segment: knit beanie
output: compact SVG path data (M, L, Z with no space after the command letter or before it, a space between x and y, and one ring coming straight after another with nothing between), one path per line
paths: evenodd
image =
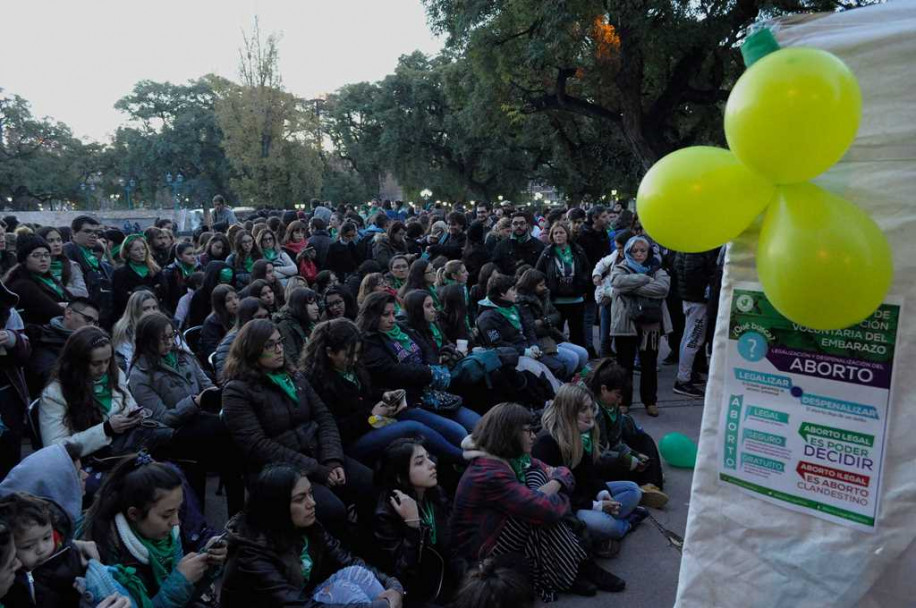
M47 241L42 237L35 235L25 235L18 238L16 244L16 248L17 260L19 264L24 264L26 259L35 249L44 248L50 253L51 248Z

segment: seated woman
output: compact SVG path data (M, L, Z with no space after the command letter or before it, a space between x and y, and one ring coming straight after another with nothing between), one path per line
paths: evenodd
M382 273L368 273L361 281L357 294L357 304L360 305L370 293L387 293L391 291L387 281Z
M430 364L437 365L443 362L444 346L454 355L454 344L449 341L438 321L439 312L436 308L431 295L426 290L414 290L405 295L404 306L406 313L406 328L411 329L418 339L425 358Z
M235 323L235 317L238 311L239 298L234 288L229 285L218 285L211 294L211 305L212 311L205 320L201 331L196 354L201 360L206 361L210 354L214 352L219 343Z
M42 237L27 235L18 239L16 253L18 263L10 269L3 280L8 289L18 295L22 320L27 324L44 324L61 315L72 296L59 280L55 278L51 271L52 258L50 245Z
M282 336L285 356L291 361L298 362L312 331L319 319L319 308L317 294L309 288L301 287L291 293L288 303L273 318Z
M588 350L567 340L562 330L563 318L552 301L544 273L534 269L526 270L516 283L517 291L516 306L522 314L527 324L533 325L540 350L546 354L555 354L564 364L566 377L571 377L588 363Z
M471 287L469 291L468 310L470 318L475 319L478 313L478 303L487 296L487 286L490 278L495 274L499 274L497 265L492 262L487 262L480 269L476 283Z
M252 319L261 319L270 320L270 315L257 298L247 297L240 301L235 324L231 330L226 334L217 347L212 357L212 364L214 373L218 383L222 383L221 376L224 365L232 344L236 337L239 329Z
M78 262L71 260L63 250L63 238L60 230L51 226L44 226L37 231L38 236L45 239L50 247L51 259L50 272L66 289L74 298L79 297L88 298L89 296L82 270Z
M599 432L595 422L595 400L588 390L577 385L565 384L558 391L551 405L545 409L542 419L543 428L534 445L532 455L550 466L571 468L576 485L571 497L572 506L577 518L586 525L595 544L596 554L605 557L613 555L619 546L615 543L646 517L646 510L639 507L641 492L638 486L630 481L610 481L602 475L598 465L600 455Z
M113 317L118 318L123 314L130 296L134 291L142 288L153 292L161 303L166 295L166 289L165 278L160 267L153 258L150 248L143 236L139 234L132 234L126 238L121 248L119 256L124 265L116 269L112 276L113 308Z
M252 234L246 230L239 230L234 237L232 253L227 257L225 261L231 268L235 277L235 281L234 285L239 289L246 287L251 281L251 274L254 262L263 257L260 252L255 246Z
M259 299L264 307L272 314L278 312L277 300L274 292L271 286L263 279L252 280L248 287L241 292L242 297L255 297Z
M381 573L347 551L319 522L312 484L305 473L288 464L275 464L264 469L253 483L244 513L229 523L229 556L223 578L221 604L222 608L317 608L327 604L359 608L401 608L403 600L403 590L398 580Z
M265 259L262 259L255 262L253 266L251 277L252 282L259 280L265 281L271 288L274 294L274 301L277 309L286 304L285 287L280 281L274 267L273 263ZM298 278L298 275L293 276ZM287 279L287 286L289 282Z
M532 415L519 404L505 403L496 406L484 415L466 445L470 465L462 477L457 490L451 520L451 529L457 554L469 560L478 560L494 555L521 553L526 557L534 586L544 600L555 600L557 592L568 590L581 595L594 595L597 588L610 591L622 591L625 582L602 569L589 559L579 540L563 520L570 510L569 494L574 486L574 478L566 467L550 468L530 455L535 440Z
M347 318L351 320L356 320L355 300L346 288L341 285L335 285L328 288L325 293L323 309L322 320L331 320L337 318Z
M449 342L456 343L460 340L468 341L468 351L475 343L475 336L468 312L467 297L467 292L463 285L453 284L440 288L438 292L442 309L438 317L438 323L445 337Z
M211 261L225 261L229 254L231 249L231 245L229 240L225 234L221 233L215 233L206 240L203 250L199 257L199 265L205 269Z
M179 301L187 292L187 283L190 276L203 268L198 263L193 243L183 242L175 245L174 261L163 270L164 278L166 287L165 292L165 308L172 312L177 311Z
M115 579L129 591L136 605L176 608L189 606L206 591L225 560L227 552L226 545L218 536L211 536L200 553L185 553L181 543L179 510L184 499L181 477L172 467L154 461L147 453L126 458L111 471L86 515L83 527L83 540L95 541L103 564L124 566L115 573Z
M403 400L393 402L398 390L385 393L374 391L368 374L360 361L362 345L361 335L356 325L347 319L336 319L321 323L316 327L303 355L300 366L311 384L335 417L346 452L362 462L373 463L392 440L402 437L422 435L428 438L432 450L440 457L455 463L461 462L461 451L435 430L415 420L398 419Z
M408 407L397 416L401 420L416 420L437 431L457 448L466 435L473 430L481 416L466 407L453 403L458 397L443 392L450 384L450 375L447 369L437 364L430 364L420 345L421 340L412 330L403 328L395 322L395 298L388 293L375 293L368 296L361 307L357 324L363 335L364 361L374 386L384 389L406 388Z
M406 438L393 441L385 450L378 466L381 491L373 525L375 544L380 556L382 567L400 580L408 591L411 605L422 605L427 602L445 601L452 596L461 574L461 560L452 560L448 520L452 505L439 485L436 464L425 448L422 438Z
M410 266L407 278L401 287L398 292L398 296L402 301L410 291L417 290L423 290L428 291L433 298L437 309L440 308L438 297L436 293L435 285L437 278L437 271L429 261L421 258L414 261Z
M120 369L126 372L130 363L133 359L135 328L142 317L155 312L160 312L159 301L152 292L142 290L131 294L124 312L114 325L112 332L112 342L115 353L116 362Z
M290 257L281 247L275 233L269 229L264 229L256 235L256 248L260 253L260 257L271 262L280 282L285 285L288 277L298 274L298 268L294 261Z
M409 265L408 258L404 255L393 255L388 262L388 267L389 271L385 276L390 287L395 290L400 290L407 278L409 269Z
M241 510L245 492L239 476L240 458L226 428L216 413L200 410L206 391L218 391L193 356L179 349L176 340L179 334L175 330L170 319L161 313L154 313L141 319L137 327L134 358L129 376L129 388L139 406L150 410L151 418L175 430L165 451L171 458L196 462L188 476L200 504L206 504L206 472L219 472L227 481L228 513L233 514ZM218 401L218 392L212 396Z
M202 325L206 318L211 313L211 299L213 290L219 285L230 285L237 288L234 271L225 261L212 261L205 267L203 283L201 287L197 289L192 297L187 318L185 323L188 328Z
M249 473L257 473L266 465L278 462L291 463L303 470L314 481L319 513L325 523L335 531L341 531L347 519L346 504L355 504L362 511L361 524L366 525L371 517L372 472L363 465L344 455L338 430L333 417L303 375L293 370L293 362L285 359L281 336L273 322L254 319L241 328L231 348L223 372L223 412L225 421L235 442L247 460Z

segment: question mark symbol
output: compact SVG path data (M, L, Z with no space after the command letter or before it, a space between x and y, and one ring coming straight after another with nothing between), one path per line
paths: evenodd
M751 358L756 358L756 353L755 353L757 346L758 343L756 339L752 337L748 339L749 345Z

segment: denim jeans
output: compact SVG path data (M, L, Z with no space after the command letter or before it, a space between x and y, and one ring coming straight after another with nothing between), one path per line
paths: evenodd
M568 376L570 377L583 368L588 362L588 352L585 348L569 342L565 342L557 345L558 349L556 356L563 362Z
M601 358L609 357L612 353L613 339L610 335L610 328L612 319L611 304L600 307L600 349L599 354Z
M448 462L461 462L463 452L437 431L423 423L415 420L400 420L384 427L371 430L347 446L347 452L359 461L367 463L374 463L391 442L398 438L422 436L426 439L429 449L435 456Z
M471 432L481 416L468 408L461 407L452 412L436 414L418 407L413 407L402 412L398 417L399 419L416 421L435 430L460 451L460 446L465 437Z
M639 504L642 494L641 490L633 481L614 481L606 484L613 500L622 504L616 517L603 512L583 509L576 512L577 518L582 521L596 540L620 539L630 530L630 524L627 518Z

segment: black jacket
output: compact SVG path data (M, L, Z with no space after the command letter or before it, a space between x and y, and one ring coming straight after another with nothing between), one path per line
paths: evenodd
M480 340L487 347L513 347L521 356L525 349L538 343L533 327L525 323L525 318L520 315L522 330L516 329L512 323L497 311L494 305L480 304L480 313L477 318L477 326Z
M402 325L402 330L411 336L416 346L416 352L408 353L398 344L380 332L373 332L364 337L362 360L370 376L373 385L380 390L397 389L402 388L408 390L408 403L415 404L419 402L422 392L432 381L432 372L427 362L427 355L422 349L422 342L411 329ZM425 363L406 361L415 354Z
M461 259L463 250L467 239L466 232L462 232L456 236L449 233L444 241L429 246L427 250L431 259L441 255L445 256L450 260L454 260Z
M478 245L474 245L464 250L461 258L469 274L467 285L470 288L477 283L480 271L485 264L491 261L491 256L490 252L483 244Z
M532 327L537 338L551 338L559 343L567 341L564 333L559 329L562 322L562 317L552 302L548 299L543 300L535 295L519 294L516 300L516 306L522 315L523 326L528 324Z
M560 297L584 297L591 284L591 266L582 248L573 242L570 246L573 257L574 271L570 277L564 277L557 266L558 257L555 247L551 246L544 249L537 262L536 269L545 274L547 286L553 299Z
M14 583L3 600L3 605L12 608L23 608L33 606L41 608L79 608L81 595L73 586L74 579L79 576L84 576L86 569L82 564L79 552L70 541L58 550L59 555L39 565L31 571L31 581L23 569L17 572ZM34 593L35 602L30 599Z
M223 325L219 318L212 312L204 321L201 331L196 353L202 360L206 360L216 349L228 331Z
M26 381L31 395L36 399L48 383L52 370L56 364L65 342L73 332L65 329L62 325L52 319L50 323L38 326L28 326L27 333L32 345L32 354L27 366L25 366Z
M353 555L317 523L308 529L309 553L313 561L310 578L304 584L300 573L299 550L293 549L281 555L265 538L248 538L234 530L229 537L229 553L223 577L221 600L221 608L344 608L338 604L322 604L312 599L317 587L340 569L350 566L360 566L371 571L386 589L403 590L398 580L380 572ZM387 601L381 600L366 604L347 604L347 608L387 608ZM234 522L230 522L230 531L237 527Z
M677 278L677 287L682 300L688 302L707 302L707 289L716 273L717 268L718 248L702 253L686 253L678 252L675 257L674 268Z
M599 260L611 253L611 240L606 230L597 230L588 224L583 224L576 239L576 243L583 249L588 261L589 266L587 270L589 276Z
M316 253L315 263L318 268L322 269L326 268L326 262L328 251L332 241L328 231L322 230L312 233L308 240L308 246L313 247Z
M372 409L380 399L381 395L373 393L368 377L360 373L360 386L346 380L340 374L332 373L321 378L309 376L309 381L326 405L336 421L344 447L373 429L368 421Z
M121 317L126 307L130 295L139 288L146 288L156 295L157 299L162 303L165 309L164 297L166 293L166 287L163 273L161 271L155 274L149 272L146 277L142 277L133 270L129 265L125 264L114 271L112 279L112 289L114 293L113 306L113 317L116 321ZM169 311L170 315L175 311Z
M331 243L329 246L324 266L318 268L332 270L337 276L339 281L343 282L350 274L355 272L361 261L358 255L356 243L352 242L345 244L338 240Z
M176 310L179 299L187 293L187 279L182 271L179 262L176 261L164 268L163 272L165 284L165 298L163 304L165 309L173 313ZM203 267L197 266L194 271L202 270Z
M534 267L545 247L544 243L537 239L530 236L527 240L522 242L509 238L501 241L497 244L493 254L493 261L500 267L500 272L509 276L514 276L517 268L522 265L527 264Z
M19 299L17 308L21 310L21 316L25 324L41 324L48 323L52 318L62 315L63 309L59 303L70 301L70 294L58 281L54 280L62 292L62 296L44 284L33 278L23 265L19 265L10 272L5 283L8 289L18 295Z
M558 443L546 430L542 430L539 434L532 450L532 456L550 466L557 467L565 466L570 469L575 478L575 488L571 496L571 505L574 510L584 509L590 510L599 492L607 489L605 480L600 473L597 463L593 461L592 456L583 452L582 458L575 468L570 467L564 462ZM592 449L598 449L597 445Z

